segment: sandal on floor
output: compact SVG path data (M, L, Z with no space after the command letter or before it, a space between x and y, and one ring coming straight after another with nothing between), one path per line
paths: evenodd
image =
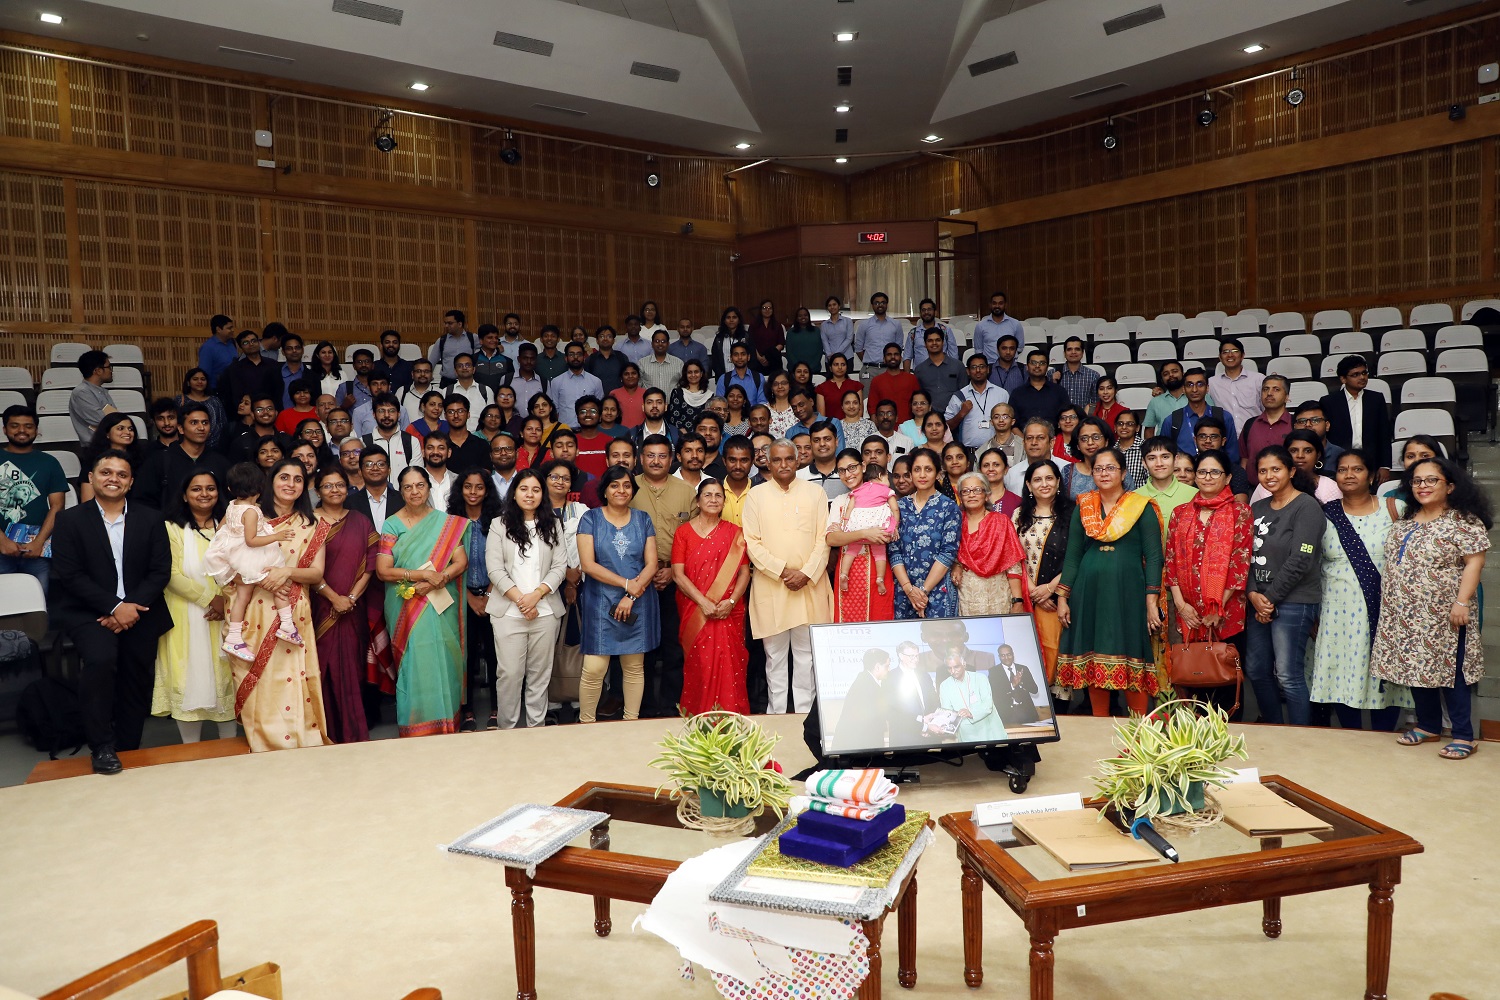
M1463 760L1473 755L1478 750L1477 743L1470 743L1456 740L1443 747L1439 752L1439 756L1444 759L1455 760Z
M1440 735L1426 732L1417 728L1413 728L1403 733L1396 741L1401 746L1416 746L1441 739Z
M488 719L486 727L487 730L498 730L498 717L497 713L492 713Z
M462 719L460 729L461 732L472 732L476 731L476 722L472 713L465 713Z

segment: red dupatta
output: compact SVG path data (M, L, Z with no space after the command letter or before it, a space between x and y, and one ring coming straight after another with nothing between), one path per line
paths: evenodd
M706 587L701 588L703 595L715 603L722 601L731 593L740 567L745 561L747 549L743 532L728 522L721 521L720 525L732 528L734 536L714 576ZM708 622L701 608L696 607L682 622L680 636L681 644L684 650L691 649L698 635ZM695 562L705 558L701 545L712 540L712 532L695 547ZM701 563L693 568L684 567L691 576L697 569L705 568ZM686 524L677 529L693 531L691 524Z
M1212 511L1204 532L1203 562L1200 571L1199 587L1205 614L1221 614L1229 569L1235 546L1235 499L1231 490L1226 488L1211 498L1205 498L1200 491L1189 502L1191 517L1198 519L1202 510ZM1179 566L1191 566L1192 531L1179 532L1173 540L1176 550L1173 555Z
M981 577L989 578L1019 568L1016 577L1026 583L1026 554L1010 518L996 512L987 512L981 520L978 528L972 531L968 530L968 512L960 512L962 517L958 560L965 570ZM1025 611L1031 613L1030 586L1023 586L1022 592Z
M249 670L236 691L235 716L239 715L262 675L278 642L276 625L268 626ZM311 537L298 558L296 568L305 569L309 567L326 541L329 527L327 522L314 518L315 525ZM289 604L294 607L303 595L303 586L294 582L290 584ZM269 526L279 527L296 514L290 514L285 517L268 519Z

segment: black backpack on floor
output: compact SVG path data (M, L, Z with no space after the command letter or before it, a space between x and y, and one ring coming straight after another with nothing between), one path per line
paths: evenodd
M23 739L37 750L48 753L50 759L57 760L58 752L71 747L71 753L75 755L86 742L78 692L72 682L52 677L41 677L22 690L17 708L17 724Z

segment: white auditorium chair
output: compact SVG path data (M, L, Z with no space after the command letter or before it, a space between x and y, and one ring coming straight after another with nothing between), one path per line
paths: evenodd
M1142 323L1146 321L1145 316L1131 315L1119 317L1116 321L1122 328L1132 335L1136 333Z
M141 416L131 413L130 418L136 431L138 441L144 441L149 440L148 430L144 420Z
M1323 310L1315 313L1311 326L1312 332L1331 334L1354 329L1353 318L1348 310Z
M344 353L344 364L352 364L353 358L356 351L363 349L370 350L374 357L378 359L381 355L381 350L378 344L366 343L357 343L346 346Z
M1157 315L1152 322L1165 324L1169 331L1174 331L1178 329L1186 318L1184 314L1180 313L1163 313ZM1140 337L1139 330L1136 336Z
M24 393L34 390L35 386L34 380L27 369L15 366L0 366L0 389L19 390Z
M1071 325L1083 323L1084 317L1080 315L1067 315L1059 318L1058 323ZM1102 322L1102 319L1098 321Z
M1323 347L1321 341L1316 335L1303 333L1294 333L1282 338L1277 346L1279 356L1298 356L1315 357L1323 354Z
M121 389L129 389L144 390L143 374L140 368L121 366L114 368L112 381L108 385L109 390L112 394Z
M1177 359L1177 347L1174 341L1168 340L1147 340L1138 344L1136 351L1136 360L1141 362L1158 364L1165 361Z
M1359 324L1360 329L1373 332L1379 332L1389 329L1403 328L1407 325L1398 307L1388 306L1366 309L1361 314Z
M1293 409L1307 402L1315 402L1321 399L1326 393L1326 388L1322 382L1316 381L1296 381L1291 384L1288 392L1287 407Z
M1329 354L1322 359L1319 374L1319 379L1327 388L1328 392L1336 392L1342 387L1337 374L1337 366L1340 361L1349 355L1341 354Z
M1180 341L1208 337L1215 337L1217 334L1216 317L1201 315L1184 319L1177 329L1176 339ZM1218 316L1223 317L1222 312Z
M1414 351L1399 351L1381 355L1378 359L1372 374L1388 382L1398 399L1404 383L1413 377L1428 375L1428 363L1425 353Z
M40 385L41 390L54 389L71 389L81 383L82 375L76 367L54 367L46 369L43 373Z
M49 357L49 364L55 367L75 365L81 356L92 349L89 345L75 342L63 342L52 345Z
M1403 410L1396 416L1393 428L1393 438L1401 443L1417 434L1426 434L1438 439L1444 446L1446 453L1450 455L1459 455L1457 431L1452 414L1447 409L1433 408L1413 408Z
M1254 317L1258 326L1263 328L1267 326L1272 315L1269 310L1257 307L1252 307L1239 310L1236 315L1244 317Z
M414 362L422 359L425 355L423 348L417 344L403 342L400 346L398 353L399 358L410 362ZM375 352L378 359L380 353L378 347Z
M1239 337L1246 359L1267 359L1273 356L1273 348L1269 337L1254 335Z
M67 416L71 391L62 389L49 389L39 393L36 400L35 407L39 416Z
M1448 349L1465 348L1483 348L1483 334L1476 325L1446 325L1437 331L1434 338L1434 349L1440 352Z
M1048 321L1048 317L1031 317L1023 320L1023 326L1028 327L1040 327L1045 329Z
M81 463L79 455L72 451L57 451L52 453L54 458L59 462L66 480L71 481L77 480L81 474Z
M1125 364L1132 363L1130 346L1126 343L1105 342L1094 346L1090 359L1091 365L1103 368L1106 374L1113 375L1117 369Z
M1413 329L1397 329L1384 331L1381 336L1379 349L1381 353L1400 351L1426 351L1428 344L1427 337L1422 331Z
M5 389L0 389L0 413L11 406L16 405L26 405L26 398L20 391Z
M1375 349L1373 339L1369 333L1364 331L1345 331L1334 335L1329 339L1328 351L1335 353L1347 353L1360 354L1368 357L1373 354Z
M52 648L47 642L49 627L45 592L39 580L28 573L0 573L0 628L19 630L26 633L44 652ZM4 996L4 989L0 987L0 996Z
M1129 343L1131 336L1130 330L1118 321L1116 322L1105 322L1094 328L1091 335L1093 343L1110 342Z
M1266 319L1265 328L1268 335L1279 335L1283 338L1288 335L1306 334L1307 328L1306 318L1301 313L1285 311L1272 314Z
M79 442L70 417L66 416L48 415L50 416L39 416L36 443L44 447L65 447L76 446Z
M1142 386L1120 387L1117 393L1117 402L1129 409L1141 414L1149 406L1152 398L1151 388Z
M1259 335L1262 329L1260 320L1257 315L1243 312L1227 317L1222 327L1222 336L1239 338L1248 335Z
M1085 335L1090 334L1096 329L1106 322L1102 317L1085 317L1074 321L1074 325L1078 326L1083 330Z
M1143 386L1150 387L1157 384L1157 371L1153 365L1142 363L1121 364L1113 374L1119 387L1132 386Z
M128 389L117 389L112 386L110 391L117 409L122 412L132 414L146 414L147 406L143 393L138 390Z
M1455 385L1451 378L1444 376L1423 376L1410 379L1402 386L1400 396L1401 408L1434 406L1451 409L1456 408L1457 398Z
M1049 364L1054 366L1064 364L1066 360L1063 343L1057 343L1052 346L1049 353Z
M1440 327L1455 323L1452 307L1446 303L1431 303L1418 305L1413 307L1408 321L1408 326L1429 332L1433 332Z
M116 365L125 365L144 366L145 360L140 347L136 345L120 343L107 345L101 349L110 357L112 363Z
M1469 433L1481 432L1488 427L1492 390L1488 360L1485 350L1474 348L1454 348L1441 351L1437 357L1433 373L1452 379L1456 388L1457 400L1455 418L1462 429Z
M1476 315L1482 311L1500 313L1500 299L1484 299L1467 301L1462 308L1460 314L1461 322L1467 324L1473 322Z
M1101 378L1108 374L1108 373L1104 367L1098 364L1092 363L1085 363L1082 367L1090 369L1097 373Z
M1061 323L1052 329L1051 344L1060 345L1070 338L1077 337L1087 342L1089 333L1080 324L1066 323Z
M1202 360L1185 358L1181 362L1185 374L1195 370L1202 371L1206 371L1205 366Z
M1226 312L1218 310L1207 310L1199 313L1193 318L1208 322L1215 330L1222 329L1229 315Z
M1135 332L1135 339L1138 344L1153 340L1168 341L1172 340L1175 323L1181 323L1182 316L1175 314L1177 318L1169 322L1169 321L1160 317L1142 322Z
M1384 396L1389 406L1396 397L1391 386L1386 380L1373 377L1367 380L1367 391L1377 393Z
M1282 356L1269 360L1265 371L1267 375L1280 375L1293 382L1313 379L1313 374L1310 360L1304 356Z
M1196 360L1205 361L1209 359L1217 359L1220 345L1217 340L1204 338L1187 342L1184 346L1181 355L1183 360Z

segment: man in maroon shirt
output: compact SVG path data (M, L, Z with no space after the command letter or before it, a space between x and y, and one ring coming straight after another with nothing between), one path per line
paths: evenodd
M898 344L888 344L884 349L882 357L885 370L871 380L867 402L867 407L871 417L875 416L875 411L881 401L889 400L896 405L898 424L911 418L910 405L912 394L921 388L918 378L910 372L902 371L902 347Z
M1249 472L1255 468L1255 457L1264 447L1283 444L1287 435L1293 430L1293 418L1286 406L1289 389L1289 379L1280 375L1266 375L1262 383L1259 397L1264 411L1246 423L1241 432L1239 451L1244 468Z

